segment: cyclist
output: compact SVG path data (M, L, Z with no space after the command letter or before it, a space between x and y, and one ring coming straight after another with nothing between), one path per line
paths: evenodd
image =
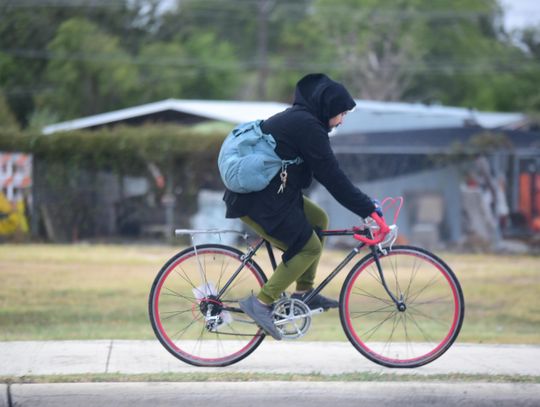
M240 308L248 315L267 333L278 340L282 337L273 322L272 305L292 283L296 281L296 291L292 294L293 298L304 299L313 288L317 266L321 255L323 243L317 232L328 227L328 217L324 210L303 195L302 189L307 188L314 178L324 186L340 204L361 217L372 216L379 224L383 233L389 229L377 213L372 199L353 185L340 168L331 148L328 133L341 124L346 114L357 105L344 86L323 74L309 74L297 82L293 106L269 118L262 123L262 131L273 136L277 144L275 151L285 161L299 156L304 161L300 164L288 166L286 176L277 175L263 191L241 194L226 190L224 197L227 209L226 216L230 218L239 218L259 234L284 252L280 263L271 277L258 293L240 301ZM316 294L307 305L312 309L321 308L326 309L338 307L338 301Z

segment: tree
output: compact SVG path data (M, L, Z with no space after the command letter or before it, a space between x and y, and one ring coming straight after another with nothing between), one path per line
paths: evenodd
M522 58L522 52L510 42L502 24L502 11L497 0L461 0L431 2L431 17L427 22L428 35L418 39L421 46L427 49L424 59L424 68L416 76L405 97L416 100L468 107L481 110L513 110L518 97L515 81L522 73L516 66Z
M233 47L227 42L221 41L212 33L205 33L189 37L184 44L189 60L185 72L189 80L184 85L184 93L185 97L197 98L213 98L222 99L233 98L237 90L241 73L235 56Z
M290 29L296 24L300 24L310 10L309 6L313 0L245 0L236 1L225 0L178 0L178 7L165 15L157 35L160 40L168 40L193 41L196 37L211 34L216 38L228 44L238 62L236 68L242 79L242 86L237 96L248 99L281 99L288 98L290 91L288 79L284 81L284 76L290 77L292 72L299 72L297 68L290 65L289 55L297 59L310 58L301 54L291 55L291 49L288 45L295 30ZM293 74L297 81L299 75ZM221 68L214 66L214 69L222 70Z
M182 42L175 40L168 42L153 43L143 47L136 60L140 67L141 76L140 85L145 100L153 100L172 97L183 98L234 98L237 92L240 74L236 56L233 47L227 42L218 40L214 34L207 32L187 37Z
M355 97L382 100L410 100L464 106L485 110L537 110L540 103L536 90L539 77L538 36L533 29L523 33L520 46L504 32L499 0L176 0L177 6L163 13L160 0L120 0L112 2L77 2L77 8L64 2L42 2L38 0L0 3L0 87L12 111L24 127L31 121L36 125L49 117L70 118L168 97L264 99L290 101L294 85L299 78L308 72L325 72L346 83Z
M225 0L177 0L177 7L170 10L163 15L161 24L155 34L155 40L164 42L179 41L183 42L190 38L210 33L221 40L234 45L239 57L253 57L257 37L256 10L256 0L235 1Z
M537 27L526 27L521 34L521 42L525 45L526 49L525 59L524 63L526 68L523 77L523 87L519 100L523 105L523 109L530 111L534 113L537 121L540 114L540 94L538 91L538 83L540 83L540 27L536 26Z
M12 110L21 124L26 127L35 107L35 102L45 90L54 91L45 80L45 71L51 57L46 47L55 36L60 25L71 18L83 18L94 23L104 30L120 39L122 47L134 53L151 35L151 22L156 19L151 14L156 11L145 6L150 0L116 0L112 2L79 2L72 4L62 1L57 2L34 0L26 0L22 2L14 1L0 2L0 54L9 57L16 67L7 77L1 75L6 59L0 56L0 85Z
M279 100L290 103L294 94L294 86L299 79L308 73L317 72L324 72L334 77L341 77L341 73L335 63L335 54L333 49L326 39L326 33L321 31L321 27L315 24L313 16L319 11L312 6L313 0L299 0L292 2L278 1L269 16L270 27L269 62L269 76L267 86L267 95L270 100Z
M5 98L0 92L0 131L8 131L19 130L19 125L14 115L6 102Z
M92 23L83 19L75 18L66 21L60 26L57 34L48 47L51 57L46 69L46 77L49 83L54 87L54 91L44 93L42 97L42 103L48 106L64 119L99 113L128 105L131 97L136 94L138 83L138 72L130 56L120 47L118 38L105 33Z
M137 59L140 66L140 87L142 94L142 99L146 101L153 101L168 98L178 98L185 97L184 91L186 84L194 79L194 75L193 68L185 65L186 61L188 57L184 48L178 43L155 42L142 47Z
M418 45L417 37L424 34L425 24L421 14L416 13L421 1L411 0L388 1L368 0L349 0L337 3L332 0L319 0L314 3L315 10L312 26L322 28L321 36L326 38L327 46L334 50L334 61L339 64L337 68L342 74L352 92L360 98L375 100L399 100L406 90L413 76L419 69L425 48Z

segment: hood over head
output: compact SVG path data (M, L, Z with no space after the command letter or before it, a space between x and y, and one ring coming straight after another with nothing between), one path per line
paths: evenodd
M356 105L352 97L343 85L334 81L324 74L309 74L304 77L297 83L295 92L294 105L301 105L305 107L316 117L323 123L325 127L329 130L329 120L339 114L353 109Z

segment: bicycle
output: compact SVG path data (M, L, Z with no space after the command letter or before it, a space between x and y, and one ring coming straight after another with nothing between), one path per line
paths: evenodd
M321 231L323 236L351 236L359 242L303 302L284 293L274 306L274 320L284 339L295 339L304 336L311 326L312 317L325 311L321 309L311 310L306 304L310 298L318 293L359 254L362 248L367 247L370 251L353 266L344 281L339 298L339 312L341 324L349 341L364 356L375 363L392 368L414 368L432 362L448 350L459 334L464 319L464 298L458 279L445 262L425 249L406 245L394 245L398 235L397 218L403 202L402 198L387 198L381 205L386 210L394 204L394 221L387 236L378 235L376 223L367 218L361 226L349 229ZM238 306L238 301L255 292L267 281L266 275L252 257L265 245L272 268L277 268L272 245L261 238L244 253L235 247L219 244L195 244L172 257L161 269L154 280L149 297L149 313L152 326L159 341L173 356L191 365L211 367L227 366L238 362L250 355L263 341L265 334ZM177 230L176 234L221 233L232 232L225 230Z

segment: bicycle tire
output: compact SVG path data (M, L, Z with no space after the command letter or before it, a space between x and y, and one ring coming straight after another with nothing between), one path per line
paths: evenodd
M259 346L265 336L262 330L246 317L238 307L238 300L251 294L252 290L257 290L268 280L261 269L253 260L248 261L233 282L218 301L214 297L242 264L243 253L236 248L217 244L206 244L186 249L172 257L159 271L152 285L148 304L150 321L155 334L162 345L175 357L189 364L196 366L215 367L231 365L245 358ZM208 314L217 321L213 331L208 328Z
M412 246L395 246L385 254L379 256L387 285L396 297L404 302L406 309L401 311L385 291L372 252L355 264L345 279L340 296L340 319L347 338L360 353L373 362L390 368L412 368L422 366L435 360L447 351L459 335L464 317L464 299L460 284L454 273L445 262L425 249Z

